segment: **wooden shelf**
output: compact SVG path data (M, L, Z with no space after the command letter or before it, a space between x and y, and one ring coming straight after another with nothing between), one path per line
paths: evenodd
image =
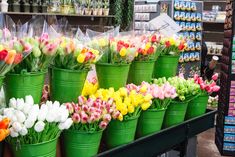
M203 23L208 23L215 24L219 23L217 24L224 24L226 22L224 21L205 21L204 19Z
M98 16L100 15L84 15L70 14L54 13L41 13L25 12L2 12L3 14L14 15L25 15L29 16L40 15L50 16L51 15L62 16L77 17L89 17L94 18L92 17L97 18L112 18L116 17L113 15L103 16L105 15Z

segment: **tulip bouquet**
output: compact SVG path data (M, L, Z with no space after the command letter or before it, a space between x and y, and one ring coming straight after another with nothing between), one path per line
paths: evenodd
M169 82L169 84L174 87L175 87L177 95L178 96L174 99L177 101L189 101L198 95L200 91L200 87L199 85L195 83L193 79L189 79L187 80L181 77L177 77L179 76L175 77L168 78L168 81L166 78L162 78L156 79L154 81L155 84L160 85L165 84L163 83Z
M1 118L0 125L0 142L4 140L10 133L10 130L8 128L10 123L10 119L8 118L3 118L1 115L0 120Z
M183 52L186 46L186 42L185 40L175 36L174 37L166 38L162 38L161 40L161 44L163 47L162 52L161 50L161 55L170 55L177 56L182 52Z
M198 83L196 84L200 85L200 89L201 89L200 91L202 95L205 94L207 95L213 93L213 92L217 92L221 89L220 88L217 84L216 86L216 82L218 79L218 73L217 73L212 76L212 80L211 81L205 80L202 79L204 78L197 76L199 75L194 75L194 79L195 83Z
M136 51L136 47L135 44L131 43L129 40L125 39L126 40L117 38L110 41L110 49L111 57L110 62L113 63L131 63L135 58L138 54ZM148 49L150 48L148 47L147 47Z
M87 79L84 85L82 93L83 96L89 96L94 94L98 89L98 83L97 78L94 77L90 79Z
M84 70L90 69L90 65L95 63L99 60L101 56L99 51L91 48L85 47L76 39L74 38L70 38L62 37L60 41L60 43L55 60L53 65L58 68L72 70Z
M53 103L48 101L40 106L38 104L34 104L34 100L33 100L32 96L26 96L25 99L16 99L14 98L10 99L9 108L4 108L2 115L4 117L8 117L11 119L10 126L9 131L10 129L10 136L6 139L8 143L12 144L17 146L17 144L23 145L28 144L35 144L45 142L54 139L58 138L62 130L69 129L72 124L72 120L69 116L69 112L66 108L66 106L60 105L58 101Z
M50 39L48 34L46 32L39 37L27 37L23 39L19 42L13 42L14 47L15 47L17 52L21 52L25 49L30 49L32 52L22 63L18 65L13 69L13 73L17 73L18 74L22 73L22 71L29 72L37 72L46 71L49 65L53 60L57 51L59 43L58 40L54 39Z
M73 130L85 132L96 132L105 129L111 120L113 116L118 117L120 113L116 110L114 105L113 104L113 99L111 98L107 101L105 101L99 98L94 99L94 98L87 98L83 96L79 96L78 100L79 100L77 104L73 103L66 103L64 104L69 111L71 117L73 121L73 124L70 130Z

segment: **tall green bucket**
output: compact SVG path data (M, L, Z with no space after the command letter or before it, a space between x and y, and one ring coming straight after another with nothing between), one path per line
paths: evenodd
M105 131L105 141L108 147L109 148L113 148L121 145L130 143L130 142L134 141L136 130L138 119L138 117L134 117L127 120L121 121L116 120L112 120Z
M140 85L143 81L147 82L151 82L153 73L154 65L155 61L136 61L132 62L132 63L130 67L128 79L128 83L132 83L138 85Z
M174 77L176 75L178 66L179 56L163 55L164 56L159 56L158 60L155 63L153 75L154 78L158 78L167 77L165 78Z
M0 76L0 88L2 86L5 76Z
M209 95L203 94L205 95L201 95L195 98L191 101L189 102L186 114L186 119L190 119L201 115L205 113L206 111L207 106L209 97Z
M129 69L130 69L130 64L115 64L101 63L97 63L96 66L96 71L98 79L99 87L102 88L108 89L108 88L112 87L116 90L118 90L120 88L125 86L127 81Z
M161 130L163 122L166 109L159 110L157 109L149 109L141 113L141 115L138 121L137 131L137 135L138 137L142 137L159 131Z
M6 101L7 105L10 99L14 97L15 98L25 98L25 96L30 95L34 98L34 102L37 104L39 104L41 99L43 86L44 86L44 83L46 72L37 72L33 73L17 74L10 74L12 73L7 74L4 80L4 82L3 84Z
M64 130L63 136L64 142L63 140L64 145L64 149L65 157L88 157L95 156L98 152L99 147L103 131L96 132L92 133L75 131L70 130L66 130L65 132Z
M168 107L165 114L163 126L164 126L164 128L170 127L181 123L184 121L185 115L187 110L188 102L180 102L172 101Z
M15 157L56 157L56 156L57 138L50 141L45 142L36 144L30 144L15 146L17 145L11 145L11 148L13 152L14 156Z
M73 102L78 102L78 96L81 95L82 90L87 76L88 71L71 70L55 68L56 67L53 67L49 69L50 75L50 94L52 101L59 101L60 103Z

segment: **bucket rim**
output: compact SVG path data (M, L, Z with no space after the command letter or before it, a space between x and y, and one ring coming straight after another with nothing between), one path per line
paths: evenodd
M161 55L158 57L162 57L175 58L179 58L181 56L179 55Z
M155 112L166 111L167 109L167 107L163 109L147 109L146 111L150 112ZM145 112L145 111L144 111L144 112Z
M50 66L49 69L60 71L63 71L73 73L78 73L76 72L85 73L90 71L88 70L84 70L86 69L82 70L78 70L64 69L53 66Z
M34 72L30 72L19 74L11 73L7 73L6 76L36 76L40 75L45 74L49 71L45 70L44 71Z
M116 63L117 64L113 63L115 64L111 63L96 63L95 65L106 66L110 66L111 67L112 66L117 67L124 66L128 66L132 64L130 63L120 63L122 64Z
M102 129L98 131L91 132L87 131L86 133L86 131L82 131L70 129L66 130L64 130L63 133L70 133L83 134L96 134L101 133L105 130L103 129Z
M154 60L150 60L146 61L134 61L131 63L154 63L156 61Z

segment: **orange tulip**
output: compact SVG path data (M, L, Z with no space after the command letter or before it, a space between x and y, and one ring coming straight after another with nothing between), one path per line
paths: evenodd
M9 118L5 118L1 121L0 122L0 129L7 129L10 122L10 119Z
M5 59L6 64L12 64L14 62L16 54L16 51L15 50L12 50L8 51L8 54Z
M0 129L0 142L4 140L10 133L9 129Z

